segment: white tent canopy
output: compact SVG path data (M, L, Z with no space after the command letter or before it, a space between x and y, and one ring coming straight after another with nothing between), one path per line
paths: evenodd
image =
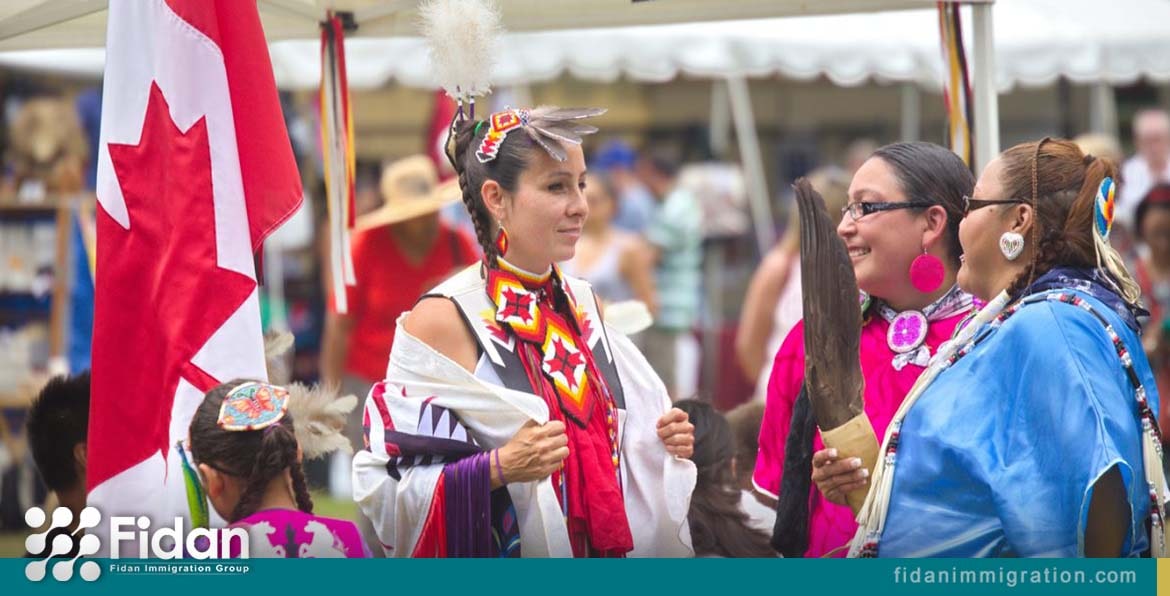
M934 6L935 0L738 0L730 1L682 0L499 0L504 26L511 31L521 31L673 23L802 15L863 12ZM5 0L0 5L0 50L96 47L104 47L107 0ZM319 38L317 26L327 9L352 12L361 36L383 37L415 35L418 0L257 0L267 36L271 40ZM963 0L970 2L987 2L991 0Z
M823 45L835 63L858 80L874 74L868 64L881 64L888 55L905 59L908 54L890 51L900 32L871 20L847 29L830 21L804 21L800 16L921 8L912 38L925 39L935 34L933 0L744 0L729 2L697 0L499 0L504 27L514 35L503 43L511 52L498 57L497 84L554 77L566 70L592 69L598 78L613 78L623 73L660 80L674 76L681 70L727 78L750 191L761 251L766 250L772 239L763 172L744 76L786 72L780 61L804 56L804 67L788 65L809 77L822 73L827 63L815 51ZM418 19L415 0L257 0L269 41L318 39L317 26L327 7L351 11L358 28L349 49L350 85L380 86L396 78L404 84L435 86L419 39L412 39ZM0 50L55 49L39 67L101 64L100 53L65 55L66 48L95 48L104 45L106 0L7 0L0 8ZM973 10L976 160L980 168L998 151L998 114L992 80L995 58L992 48L993 23L986 5ZM287 87L315 87L320 71L315 42L309 41L271 52L278 82ZM724 25L723 37L713 36L713 24L681 27L681 37L671 38L671 29L656 30L647 28L620 30L528 35L542 45L524 46L524 31L701 22L785 16L797 18L794 25L775 21ZM5 57L9 64L31 66L36 57L25 54ZM364 42L359 38L401 36L390 40ZM987 5L991 0L954 0ZM860 42L876 38L881 42L867 46ZM775 45L801 39L798 46ZM930 62L911 59L910 64ZM904 65L890 73L907 70Z
M911 82L938 89L943 75L936 11L932 8L890 12L534 32L507 33L494 77L497 84L516 84L552 79L566 73L585 80L611 81L624 76L636 81L661 82L677 77L782 76L799 80L825 76L838 85L857 85L869 80ZM1076 82L1130 83L1143 76L1159 82L1170 80L1170 0L1012 0L998 3L994 12L996 56L995 86L1002 92L1017 85L1045 85L1062 76ZM363 25L347 43L350 85L355 88L377 88L392 82L426 89L434 86L423 41L416 37L377 38L370 30L383 21ZM278 84L285 89L314 89L320 77L318 41L301 39L273 42L271 52ZM101 75L103 49L82 49L0 52L0 65L94 76ZM743 7L759 10L763 3L775 6L773 14L789 12L798 2L745 2ZM722 5L729 4L660 1L645 4L667 7ZM304 18L304 37L314 38L316 28ZM3 49L34 33L0 42ZM827 2L826 7L877 3ZM638 5L618 2L630 12ZM648 13L632 11L633 15L646 20ZM533 26L530 14L521 24ZM0 37L5 22L0 15Z
M801 80L825 75L837 85L850 86L872 80L913 82L938 89L943 77L937 11L931 9L867 14L822 16L514 34L507 36L494 78L502 85L551 79L567 72L581 79L611 81L623 76L639 81L662 82L682 75L717 78L728 76L782 76ZM1170 79L1170 2L1157 0L1012 0L995 5L996 87L1002 91L1017 85L1046 85L1063 76L1077 82L1131 83L1142 75L1162 82ZM380 86L392 81L409 86L432 87L425 47L418 38L354 41L351 46L352 84ZM275 66L282 81L293 88L316 85L316 73L302 72L298 66L311 61L315 48L296 42L278 42L273 48Z

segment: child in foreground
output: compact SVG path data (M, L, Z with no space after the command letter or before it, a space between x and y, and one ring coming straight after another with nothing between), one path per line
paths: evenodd
M256 381L236 380L218 386L210 391L196 411L190 425L190 449L208 498L215 511L233 526L247 529L250 538L249 556L253 558L353 558L370 556L353 522L312 515L313 505L302 468L302 451L294 431L292 416L288 414L289 393L285 388Z

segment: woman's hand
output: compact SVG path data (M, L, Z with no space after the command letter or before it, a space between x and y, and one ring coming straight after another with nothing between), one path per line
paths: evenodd
M559 421L550 421L542 425L530 420L496 453L491 454L491 484L493 489L501 487L508 483L543 480L559 469L563 461L569 454L567 437L564 423ZM499 477L502 468L503 478Z
M690 458L694 451L694 425L689 423L687 413L677 408L672 408L657 421L657 434L663 442L668 453L677 457Z
M847 505L846 495L856 489L864 488L868 483L869 470L861 468L862 462L860 458L851 458L843 460L838 460L837 449L822 449L814 454L812 462L813 469L811 478L827 501L840 505Z

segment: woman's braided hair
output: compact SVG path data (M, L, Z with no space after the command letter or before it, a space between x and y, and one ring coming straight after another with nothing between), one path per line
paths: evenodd
M1004 198L1026 199L1033 208L1034 215L1030 241L1035 248L1032 260L1008 288L1009 295L1017 296L1043 274L1056 267L1097 268L1099 261L1093 235L1096 195L1103 178L1117 179L1117 166L1110 160L1083 154L1076 144L1068 140L1044 138L1040 141L1016 145L1003 153L1001 178ZM1140 294L1137 284L1123 267L1110 266L1103 272L1111 277L1121 295L1130 303L1136 303Z
M497 256L494 240L497 223L493 221L480 193L484 180L494 180L507 192L516 192L520 175L529 163L535 145L525 134L510 134L501 142L496 158L486 163L481 163L474 153L490 127L490 122L477 120L466 120L453 124L454 148L447 155L457 175L462 194L462 199L476 231L477 239L484 253L488 266L495 266Z
M286 413L277 424L263 429L248 431L232 431L221 428L217 422L223 401L233 388L250 381L238 379L217 386L208 393L194 414L190 427L190 447L193 460L197 463L203 463L224 473L243 480L245 484L238 503L227 521L234 523L251 515L258 510L265 491L272 480L282 474L286 469L290 471L297 506L302 512L313 513L313 504L301 464L297 460L298 447L291 414Z

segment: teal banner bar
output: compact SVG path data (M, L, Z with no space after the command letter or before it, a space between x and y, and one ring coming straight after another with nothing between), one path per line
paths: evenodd
M68 559L54 560L38 582L27 579L33 559L0 559L0 594L164 594L168 596L187 594L316 594L334 596L367 593L389 596L461 594L471 590L508 594L549 592L558 596L612 596L624 594L643 596L747 596L807 594L811 596L893 594L997 595L1112 595L1139 596L1156 594L1157 566L1154 560L748 560L719 559L667 560L280 560L82 560L75 563L64 581L65 569L54 568ZM91 581L82 577L85 563L96 563L101 572ZM87 564L84 574L93 578L95 567Z

